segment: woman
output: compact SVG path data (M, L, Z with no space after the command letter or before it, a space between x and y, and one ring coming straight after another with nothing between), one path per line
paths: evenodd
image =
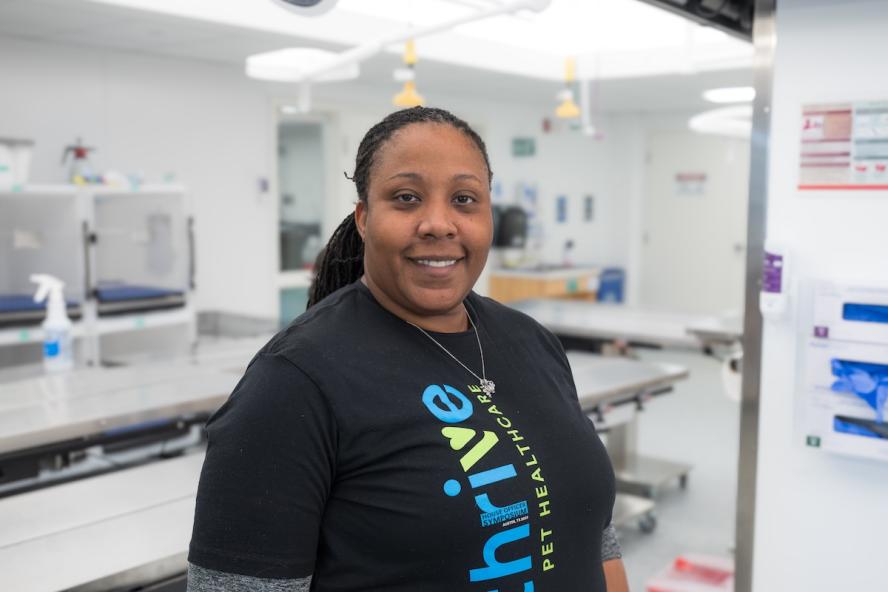
M442 109L416 108L395 112L368 131L359 148L354 176L359 202L328 243L310 296L309 309L259 351L230 398L208 423L208 448L200 483L189 561L189 590L446 591L614 592L628 589L610 521L615 480L603 446L580 409L567 360L557 339L529 318L470 291L486 262L492 238L491 173L484 143L464 122Z

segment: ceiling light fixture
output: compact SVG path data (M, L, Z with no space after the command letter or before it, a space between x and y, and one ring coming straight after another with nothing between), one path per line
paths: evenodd
M307 72L324 68L338 58L339 53L313 48L288 48L249 56L246 61L246 72L249 77L264 80L287 82L297 82L302 80ZM314 80L320 82L341 81L357 78L360 73L359 63L349 63L330 70L326 70Z
M562 91L558 93L557 98L561 102L556 109L555 113L558 118L567 119L579 118L581 112L575 101L573 88L575 80L575 76L576 64L574 58L567 58L565 62L565 87Z
M718 108L698 114L690 119L688 124L690 129L699 133L717 135L743 139L751 138L753 109L752 105L737 105L733 106Z
M710 102L720 104L745 103L752 102L755 97L755 89L752 87L726 87L707 90L703 94L703 98Z
M418 60L415 47L415 42L412 38L406 41L403 59L406 68L397 70L395 73L396 78L402 78L404 83L402 91L393 97L393 104L399 107L406 108L424 105L424 98L417 93L415 82L415 66Z

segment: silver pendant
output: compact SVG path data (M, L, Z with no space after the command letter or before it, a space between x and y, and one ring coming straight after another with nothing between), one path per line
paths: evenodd
M495 392L495 383L491 380L485 379L481 379L480 384L481 388L487 396L492 396Z

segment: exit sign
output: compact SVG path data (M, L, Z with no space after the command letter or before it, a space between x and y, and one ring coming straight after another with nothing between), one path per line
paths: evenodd
M531 157L535 155L535 138L519 137L512 139L512 155L515 157Z

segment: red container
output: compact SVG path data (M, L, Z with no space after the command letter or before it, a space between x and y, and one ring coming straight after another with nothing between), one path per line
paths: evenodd
M734 570L733 559L727 558L691 554L678 557L669 567L647 581L646 592L734 592Z

